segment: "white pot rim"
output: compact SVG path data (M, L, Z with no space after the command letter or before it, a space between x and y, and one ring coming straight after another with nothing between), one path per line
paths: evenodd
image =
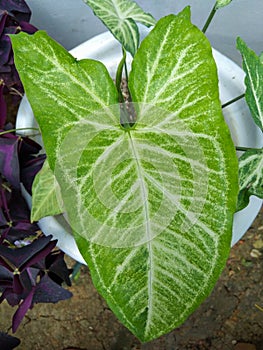
M229 126L234 143L237 145L245 147L263 147L263 142L262 133L253 121L245 101L241 100L224 109L224 114L226 121ZM89 58L98 60L104 63L112 76L115 72L121 57L121 48L119 44L109 32L105 32L83 43L70 51L71 54L78 59ZM245 89L244 84L244 73L240 67L228 58L217 51L213 49L213 53L218 69L220 97L222 104L243 93ZM61 216L47 217L40 220L39 225L42 231L47 235L52 234L54 238L58 240L58 247L75 260L81 263L86 264L79 251L73 237L69 226L61 214ZM240 240L253 222L259 211L262 205L262 200L254 196L251 196L249 205L241 211L237 212L234 217L231 247L239 240ZM21 103L18 111L16 128L22 128L36 126L34 115L25 96ZM148 30L142 29L142 37L147 36ZM30 205L30 197L24 190L24 194ZM41 142L41 138L36 138L36 142ZM22 134L27 135L26 130Z

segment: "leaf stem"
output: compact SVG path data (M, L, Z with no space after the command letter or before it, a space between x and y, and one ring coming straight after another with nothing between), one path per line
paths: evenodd
M29 130L40 131L38 130L40 129L31 127L27 127L25 128L19 128L11 129L0 132L0 136L13 132L21 131L25 130Z
M247 147L237 146L235 147L237 151L248 151L253 150L257 151L258 149L258 151L262 149L259 148Z
M263 312L263 308L256 304L255 303L255 307L261 311Z
M202 31L204 34L207 30L216 12L217 12L216 3L215 4L212 9L208 17L202 30Z
M124 65L125 75L127 84L128 86L128 78L129 80L128 72L127 63L125 59Z
M126 62L126 52L123 48L123 56L118 66L116 74L116 86L118 93L119 98L119 102L122 103L124 102L124 98L121 89L121 84L122 78L123 68Z
M71 280L74 281L72 280L76 281L78 279L80 272L80 270L82 266L82 264L78 262L76 262L73 267L73 270L71 276Z
M224 108L237 101L245 97L245 94L244 93L240 95L227 102L222 105L222 108Z

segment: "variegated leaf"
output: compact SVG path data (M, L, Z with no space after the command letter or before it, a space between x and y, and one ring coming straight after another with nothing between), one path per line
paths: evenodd
M253 118L255 122L260 128L263 132L263 83L263 65L259 58L246 44L241 38L237 38L237 47L241 53L243 60L243 68L246 74L245 80L246 88L246 92L245 97Z
M145 13L137 3L132 0L84 0L92 9L97 17L103 22L125 49L127 51L134 55L138 47L139 43L139 31L136 22L142 23L148 27L153 26L156 22L154 18L149 13Z
M60 214L64 212L63 206L63 202L61 196L60 189L57 181L53 173L49 167L48 163L46 160L41 170L39 171L34 180L32 190L32 200L31 217L31 221L37 221L44 217L56 215Z
M18 35L11 36L12 44L14 51L15 63L35 116L39 124L45 147L48 153L48 161L51 169L54 170L56 155L58 149L67 132L81 120L88 116L92 111L107 108L109 105L118 103L118 94L112 79L103 64L97 61L87 59L78 61L71 55L60 45L49 37L45 31L38 31L33 35L29 35L23 32Z
M237 187L237 161L233 144L222 115L218 92L217 72L209 43L199 30L190 23L188 9L181 14L162 19L142 43L134 58L129 85L138 119L135 127L125 132L113 128L103 129L99 126L100 120L105 125L103 114L94 116L98 128L96 134L88 135L88 123L84 123L67 135L58 161L57 176L65 193L64 200L66 207L76 207L78 214L69 218L74 227L79 248L91 269L94 283L120 320L142 341L148 341L180 325L199 304L211 290L225 263L230 247L232 219L236 207ZM83 154L78 156L72 146L78 134L86 130L86 140L83 144ZM76 179L70 182L66 179Z
M239 159L239 180L240 190L238 200L238 205L237 210L240 210L247 206L249 202L249 197L252 195L258 196L259 198L263 198L263 148L258 150L250 150L245 152Z
M99 63L91 61L77 62L62 49L44 36L44 47L41 35L29 37L20 34L13 37L16 63L28 96L42 131L46 150L60 186L63 200L79 248L90 269L94 284L119 319L142 341L149 341L181 324L211 291L226 261L230 247L233 214L236 208L237 186L237 161L234 147L222 114L219 98L217 72L210 45L205 37L190 21L190 13L188 8L176 17L172 15L160 20L155 28L143 42L135 55L129 85L138 121L131 129L120 126L120 107L117 103L118 95L105 71ZM47 113L37 105L46 103ZM39 91L35 88L39 77L41 81ZM80 69L84 64L87 71ZM70 94L71 83L74 90Z

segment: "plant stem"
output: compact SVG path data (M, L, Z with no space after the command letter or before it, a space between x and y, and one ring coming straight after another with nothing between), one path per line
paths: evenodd
M246 147L237 146L235 147L236 151L243 151L256 150L254 151L258 150L262 150L260 148Z
M128 86L128 78L129 80L128 73L127 63L125 59L124 65L125 75L127 84Z
M119 98L119 102L122 103L124 102L124 100L121 89L121 84L122 78L123 68L126 62L126 52L123 48L123 56L118 66L116 74L116 87L118 92Z
M233 103L245 97L245 96L244 92L243 94L238 96L227 102L222 105L222 108L224 108Z
M77 280L79 276L80 272L80 267L81 269L82 264L78 262L76 262L73 267L73 270L71 276L71 280Z
M202 31L204 34L207 30L217 10L216 8L216 4L215 4L210 13L202 30Z
M255 307L261 311L263 312L263 308L256 304L255 303Z
M25 130L30 130L39 131L39 129L38 128L28 127L26 128L21 128L11 129L0 132L0 136L13 132L15 132Z

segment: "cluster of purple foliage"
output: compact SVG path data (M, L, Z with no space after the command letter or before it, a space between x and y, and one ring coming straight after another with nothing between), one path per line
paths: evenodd
M1 88L0 95L1 97L1 93L8 93L11 91L15 91L21 94L23 92L23 88L16 69L14 63L13 55L10 38L9 38L8 34L16 34L22 30L30 34L34 33L37 29L33 25L29 24L29 21L31 16L31 12L27 4L22 0L0 0L0 79L2 80L1 85L3 85L3 88ZM15 96L19 96L16 93ZM1 104L3 103L1 100Z
M34 303L47 302L54 303L71 297L71 293L62 287L63 282L70 286L69 276L72 271L67 268L64 258L64 253L59 250L55 249L56 241L42 234L37 224L30 221L30 211L21 192L21 183L27 192L31 194L32 184L35 176L42 166L46 156L39 153L41 147L30 138L18 136L9 131L10 126L6 122L6 107L4 94L14 91L23 92L23 88L14 65L12 49L8 34L14 34L22 30L32 34L37 29L28 23L31 15L30 10L24 0L0 0L0 304L4 299L12 306L18 306L13 318L12 329L15 332L28 309L33 307ZM16 338L11 338L7 334L0 332L0 344L7 344L5 348L17 344Z

